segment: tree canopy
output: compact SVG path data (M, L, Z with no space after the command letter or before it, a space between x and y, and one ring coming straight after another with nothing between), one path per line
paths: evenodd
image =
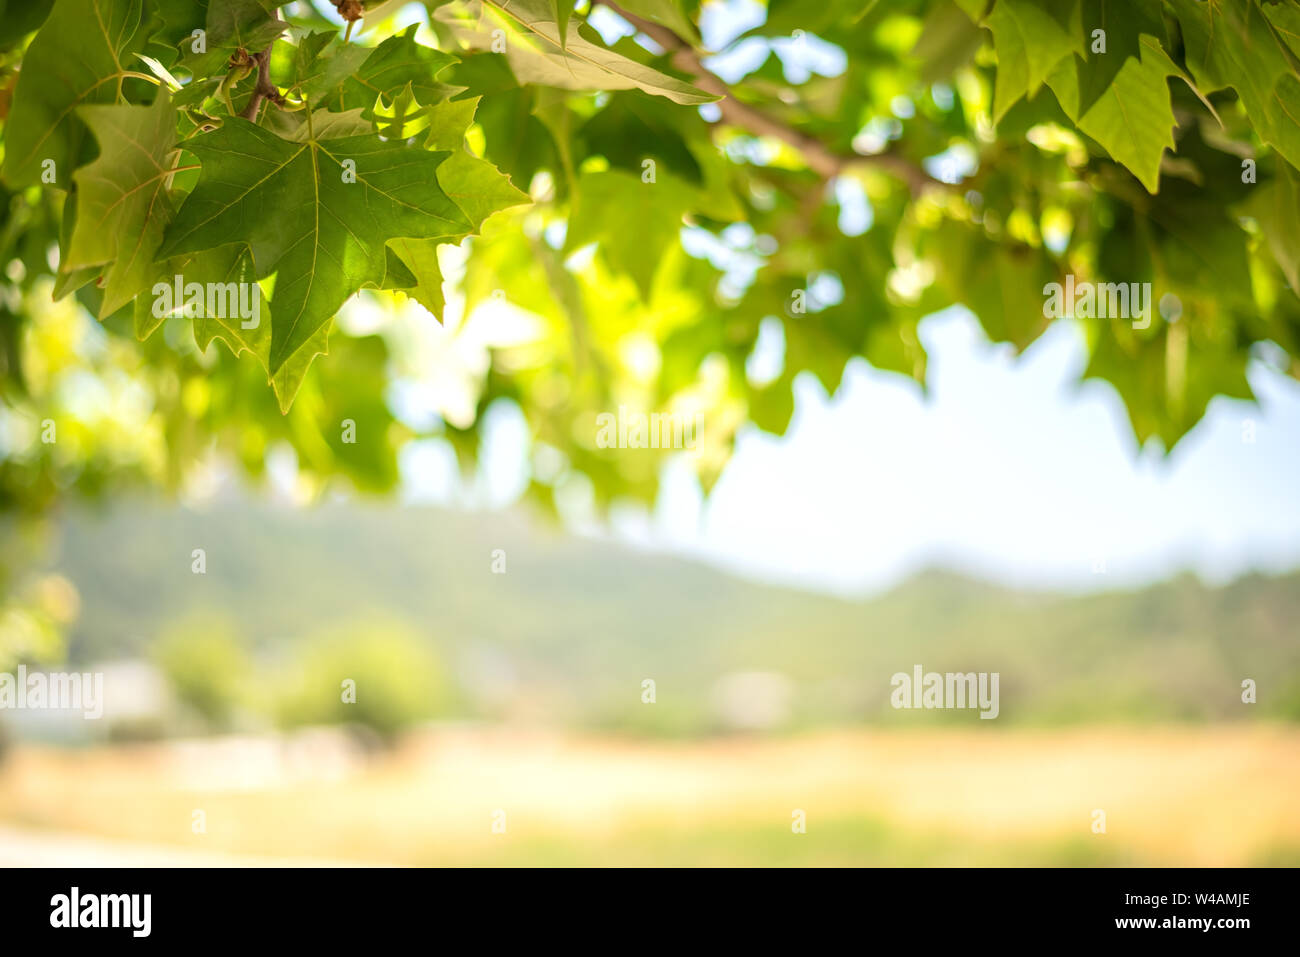
M259 475L270 449L286 442L320 489L338 475L362 490L390 489L406 442L438 434L472 463L491 404L514 402L548 464L533 471L539 501L579 476L599 501L654 498L663 451L632 455L596 442L596 416L620 408L702 415L703 429L689 460L708 489L745 424L782 434L792 418L794 378L807 372L833 393L854 357L925 385L926 356L916 331L922 317L958 303L972 310L991 339L1024 350L1052 323L1048 288L1150 289L1146 323L1065 302L1087 334L1088 376L1111 382L1128 411L1136 439L1172 449L1218 395L1251 398L1245 368L1253 356L1300 375L1300 6L1257 0L769 0L764 18L712 50L705 43L737 10L689 0L458 0L424 3L425 23L410 25L411 3L244 0L12 0L0 4L0 254L7 276L0 304L0 494L8 511L41 511L71 492L92 493L139 481L178 486L215 453ZM395 321L335 322L348 301L404 303L456 320L442 346L467 359L451 370ZM185 314L186 287L257 284L258 315ZM465 317L483 314L525 334L468 336ZM432 389L435 416L411 416L395 395ZM779 344L777 368L756 372L751 361L761 335Z

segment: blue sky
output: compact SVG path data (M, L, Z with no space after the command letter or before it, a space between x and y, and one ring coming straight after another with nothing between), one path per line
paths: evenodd
M1207 417L1168 457L1137 447L1118 396L1107 383L1078 381L1087 358L1081 333L1072 321L1059 322L1021 357L988 342L971 314L956 308L925 320L921 337L929 353L928 395L907 381L855 361L833 399L809 376L797 381L795 421L783 439L752 431L741 439L734 459L706 505L682 471L670 476L655 520L634 530L641 541L699 554L752 575L851 592L884 588L920 568L937 563L1009 583L1077 589L1108 588L1158 579L1185 568L1219 581L1254 568L1283 570L1300 563L1300 384L1257 362L1249 375L1260 404L1216 398Z

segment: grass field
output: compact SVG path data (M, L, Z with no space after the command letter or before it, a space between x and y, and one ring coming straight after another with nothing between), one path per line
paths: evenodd
M844 731L780 738L729 738L685 743L523 733L501 729L438 729L411 735L393 752L365 760L335 748L294 756L258 740L104 747L75 751L19 747L0 770L0 823L30 836L83 834L218 853L411 865L519 864L599 865L1253 865L1300 864L1300 728L1239 725L1143 729ZM806 813L807 834L791 833L793 810ZM1106 812L1106 834L1093 834L1093 809ZM206 833L193 833L194 810L204 811ZM492 832L497 811L504 811L505 833Z

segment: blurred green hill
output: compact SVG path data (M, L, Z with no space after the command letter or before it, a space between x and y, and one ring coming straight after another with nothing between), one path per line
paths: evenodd
M49 560L81 592L81 613L68 638L73 663L148 655L153 644L180 624L210 614L232 621L255 655L273 656L283 647L343 628L393 621L427 641L458 687L456 714L690 735L744 724L747 707L764 728L867 722L893 726L979 721L972 711L895 711L889 706L890 676L920 663L926 670L1001 673L1001 724L1300 717L1300 574L1248 577L1218 588L1186 576L1145 589L1079 596L1014 591L939 571L928 572L875 599L852 601L741 580L703 564L565 534L515 513L467 513L424 508L336 505L301 511L240 501L198 511L138 504L70 516L59 527ZM1259 704L1241 704L1241 681L1257 681ZM656 681L656 705L642 704L642 681ZM206 574L192 573L192 551L205 549ZM504 550L505 573L493 573L493 553Z

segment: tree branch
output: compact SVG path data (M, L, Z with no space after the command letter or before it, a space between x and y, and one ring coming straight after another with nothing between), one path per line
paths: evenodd
M696 85L707 92L722 97L716 104L724 120L757 136L768 136L781 140L799 151L810 168L824 178L831 178L853 167L876 167L904 181L915 194L927 185L940 182L918 165L897 153L889 152L867 155L836 152L821 140L806 134L737 99L724 81L706 68L692 46L668 28L628 12L609 0L592 0L605 6L639 30L670 54L673 65L694 77Z
M256 122L258 111L264 99L268 98L277 104L283 102L283 98L278 89L271 83L269 73L271 55L275 40L272 40L265 49L252 58L259 64L255 89L247 105L240 115L249 121ZM275 20L283 22L277 7L272 10Z
M275 99L279 97L279 91L270 83L269 73L271 46L254 55L258 68L256 87L247 105L240 115L245 119L256 122L257 113L264 99L268 97Z

